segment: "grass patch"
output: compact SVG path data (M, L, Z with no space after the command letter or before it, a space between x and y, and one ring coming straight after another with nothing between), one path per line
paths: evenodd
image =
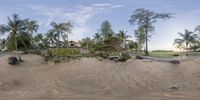
M150 52L150 56L155 57L167 58L172 57L185 56L186 54L186 52ZM196 56L200 55L200 52L188 52L188 55L191 56Z

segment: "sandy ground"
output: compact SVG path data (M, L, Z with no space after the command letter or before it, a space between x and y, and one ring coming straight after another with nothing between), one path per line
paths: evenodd
M54 66L50 66L46 63L42 57L35 55L23 55L22 58L26 61L19 65L13 66L8 64L7 61L8 56L0 57L0 100L200 100L200 59L182 62L178 65L174 65L169 63L159 62L145 62L141 60L137 60L133 59L127 62L123 63L117 63L107 60L101 61L94 58L84 58L78 61L74 61L61 63ZM178 87L178 89L171 89L171 87Z

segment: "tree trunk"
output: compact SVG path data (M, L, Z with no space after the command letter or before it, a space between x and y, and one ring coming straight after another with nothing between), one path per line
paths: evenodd
M60 34L58 34L58 38L57 45L57 56L58 58L60 44Z
M145 35L145 42L146 40L145 44L146 42L145 55L148 56L149 56L148 47L148 26L146 26L145 33L146 37Z
M15 34L14 39L15 47L18 57L19 62L23 62L23 61L20 56L20 54L18 50L18 49L17 45L18 47L17 42L16 36Z
M146 37L145 38L146 42L145 55L148 56L149 56L148 47L148 37L147 39L148 35L146 32Z
M148 20L149 22L148 18L147 20L145 32L145 39L146 43L145 54L147 56L149 56L148 47Z
M186 42L186 56L188 56L188 48L189 50L188 46L188 42Z
M67 34L67 48L69 48L68 36Z

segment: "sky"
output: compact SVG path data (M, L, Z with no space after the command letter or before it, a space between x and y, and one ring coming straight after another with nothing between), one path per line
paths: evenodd
M53 21L60 23L60 22L64 22L71 21L73 24L73 31L71 35L69 35L69 40L79 40L86 37L92 37L100 28L101 23L106 20L110 21L112 28L116 34L120 30L127 30L128 32L127 34L133 37L132 39L134 40L134 36L133 34L135 27L131 25L128 21L131 15L135 9L140 8L144 8L152 10L159 13L164 12L169 12L174 13L174 17L168 20L159 20L155 25L156 29L150 40L149 45L149 50L165 50L163 49L171 50L175 50L175 46L173 44L174 39L178 37L177 32L184 32L185 28L193 31L196 26L200 24L200 0L2 0L0 4L0 24L7 24L7 16L11 16L15 13L19 15L20 18L29 18L37 21L40 26L38 33L45 33L51 28L49 24Z

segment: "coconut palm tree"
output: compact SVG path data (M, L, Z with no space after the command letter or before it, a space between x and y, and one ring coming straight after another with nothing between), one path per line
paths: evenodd
M174 40L174 45L176 45L176 48L179 48L180 53L182 48L183 48L183 43L185 42L181 39L178 38Z
M102 41L102 37L99 33L95 33L94 36L93 36L96 43L97 44L98 44Z
M38 34L37 35L33 37L34 44L37 49L38 50L42 48L43 46L42 47L43 43L43 38L44 40L43 34L40 33Z
M196 35L197 34L195 34L191 31L187 30L186 29L184 33L178 33L178 34L180 38L176 38L174 41L174 44L184 45L186 50L190 49L189 48L189 45L190 47L192 43L194 43ZM189 53L186 53L186 57L188 54Z
M127 31L121 30L120 30L118 34L116 34L118 38L122 40L122 46L124 49L125 44L124 46L126 39L130 37L129 35L126 35Z
M32 34L33 34L35 31L36 33L39 28L39 24L38 26L37 21L26 19L25 20L25 24L27 28L27 33Z
M61 35L64 39L67 38L67 43L68 41L68 34L72 32L72 27L73 27L71 22L69 21L66 23L59 23L59 24L55 22L53 22L50 24L52 27L53 28L48 31L53 34L54 38L54 39L57 43L57 53L58 55L58 50L60 47L60 43L61 43L60 39ZM67 46L68 48L68 45Z
M51 46L49 47L54 47L54 42L55 44L54 39L54 33L50 31L48 32L47 32L46 36L47 40L51 43Z
M26 34L29 35L30 39L30 42L33 47L35 41L34 40L33 36L34 32L37 32L39 28L39 26L37 22L38 21L27 19L23 20L25 21L26 30Z
M0 25L0 33L4 34L7 33L8 33L8 38L6 44L7 45L8 43L14 46L14 50L18 51L17 39L17 38L20 33L24 33L26 30L25 21L20 19L19 18L17 14L13 14L12 19L9 17L8 16L8 21L7 25L5 24ZM18 52L19 60L22 61L21 57L20 56L19 52Z

